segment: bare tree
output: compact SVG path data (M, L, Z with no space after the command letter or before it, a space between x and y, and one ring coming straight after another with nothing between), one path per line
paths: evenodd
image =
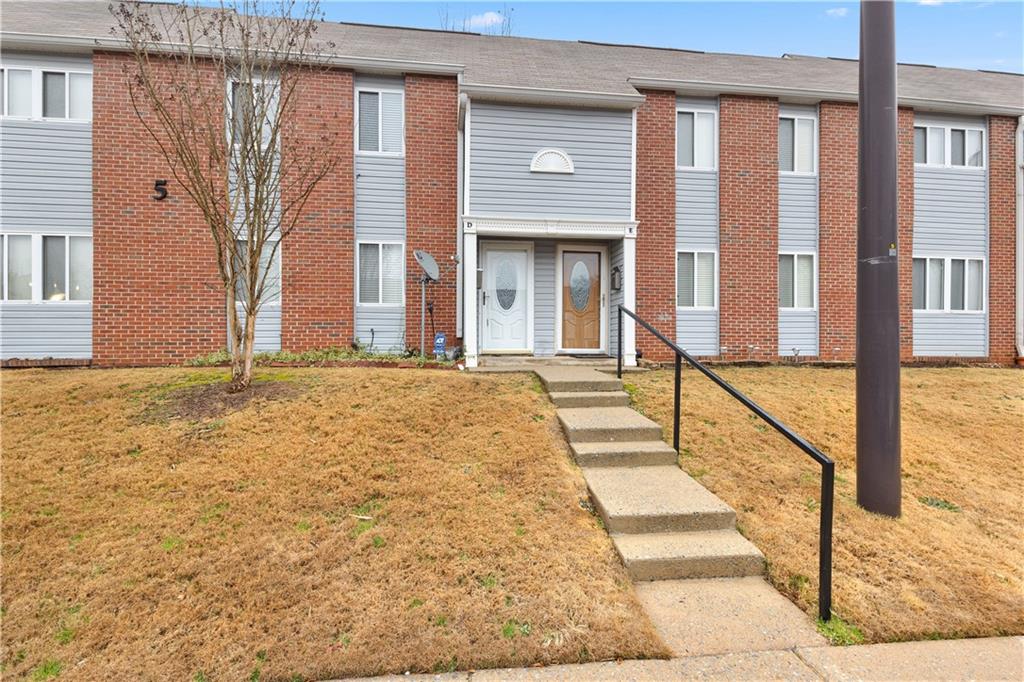
M124 70L134 111L170 169L174 179L200 211L213 239L228 323L231 358L231 391L243 391L251 383L256 320L265 301L280 294L278 261L281 244L295 230L315 189L336 168L344 138L337 111L302 112L305 88L326 68L335 46L316 37L322 15L318 3L293 0L222 0L219 7L202 6L194 0L175 4L121 3L109 7L117 22L112 34L123 41L132 57Z
M448 3L438 8L438 17L441 30L453 32L478 32L485 35L500 35L506 37L511 36L513 31L513 18L514 8L504 3L500 12L489 11L479 15L470 15L468 11L464 11L461 19L455 18L450 12Z

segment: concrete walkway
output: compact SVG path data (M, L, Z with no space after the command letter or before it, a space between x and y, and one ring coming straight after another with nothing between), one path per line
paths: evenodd
M677 658L672 660L631 661L525 668L487 670L436 675L398 675L369 679L390 681L407 680L422 682L436 680L448 682L547 681L631 681L716 680L738 682L759 680L868 681L944 682L951 680L974 680L1020 682L1024 677L1024 637L914 642L843 647L818 647Z

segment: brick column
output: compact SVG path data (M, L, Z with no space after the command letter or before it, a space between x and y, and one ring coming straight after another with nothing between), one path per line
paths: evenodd
M406 342L409 347L418 347L420 343L420 288L418 282L421 270L413 258L413 249L427 250L437 261L441 270L441 282L428 287L428 301L434 301L434 329L446 333L449 346L456 346L456 266L453 259L457 252L458 219L457 188L458 87L456 78L445 76L407 75L405 79L406 167ZM432 347L430 321L428 316L426 335L427 351Z
M142 365L175 364L225 347L227 342L225 300L218 272L214 242L198 208L175 182L167 164L137 117L129 98L125 69L132 66L132 57L123 54L93 53L93 243L94 247L93 360L98 365ZM169 179L167 198L159 202L152 198L154 180ZM211 68L210 87L224 89Z
M899 108L898 116L898 244L900 339L900 347L901 361L913 360L912 262L913 256L914 195L914 110L907 108Z
M1016 283L1015 260L1015 230L1016 210L1015 187L1015 135L1017 120L1011 117L991 116L988 121L989 146L988 153L989 193L989 248L988 261L989 359L1002 364L1013 364L1016 358L1015 337L1015 297Z
M761 359L770 361L778 356L778 294L777 290L778 236L778 103L773 98L722 96L720 100L719 200L720 220L720 344L727 348L722 357L729 360Z
M819 107L819 354L821 360L850 361L855 359L856 339L856 318L858 151L858 105L850 103L822 102Z
M291 351L349 345L354 339L354 239L353 80L351 71L329 70L302 74L295 100L297 109L289 126L283 132L282 154L311 145L329 144L337 148L338 160L333 176L320 182L305 205L303 215L293 232L283 240L281 247L282 279L282 348Z
M646 97L636 112L636 175L636 217L638 222L636 244L636 313L673 340L676 335L675 294L676 189L675 174L675 156L676 96L674 92L654 91L640 91ZM667 360L674 357L669 349L642 328L637 328L636 347L646 359Z

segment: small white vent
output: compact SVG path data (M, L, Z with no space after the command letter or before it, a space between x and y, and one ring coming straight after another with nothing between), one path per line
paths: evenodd
M530 169L531 172L551 173L562 173L569 174L574 173L574 164L568 154L563 151L556 149L542 149L535 154L531 162Z

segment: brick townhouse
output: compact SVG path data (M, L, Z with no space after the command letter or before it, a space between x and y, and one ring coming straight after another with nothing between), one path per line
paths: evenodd
M293 351L355 343L393 353L419 345L420 296L414 250L428 250L441 265L441 281L429 287L435 329L474 366L494 355L616 354L618 349L616 305L625 304L698 356L731 360L784 358L851 361L854 357L857 190L857 62L795 55L772 58L325 22L319 35L339 45L331 71L321 74L305 110L332 112L350 141L333 177L313 197L309 219L283 243L276 264L278 284L257 320L258 349ZM106 2L13 2L3 8L0 227L2 242L1 358L120 365L175 364L226 347L228 331L209 238L198 212L171 182L165 201L153 200L153 182L170 176L133 115L121 67L128 57L111 38ZM1020 186L1024 77L1013 74L901 65L898 72L901 342L905 361L959 358L1009 364L1020 354L1022 316ZM664 352L629 323L621 330L627 363Z

